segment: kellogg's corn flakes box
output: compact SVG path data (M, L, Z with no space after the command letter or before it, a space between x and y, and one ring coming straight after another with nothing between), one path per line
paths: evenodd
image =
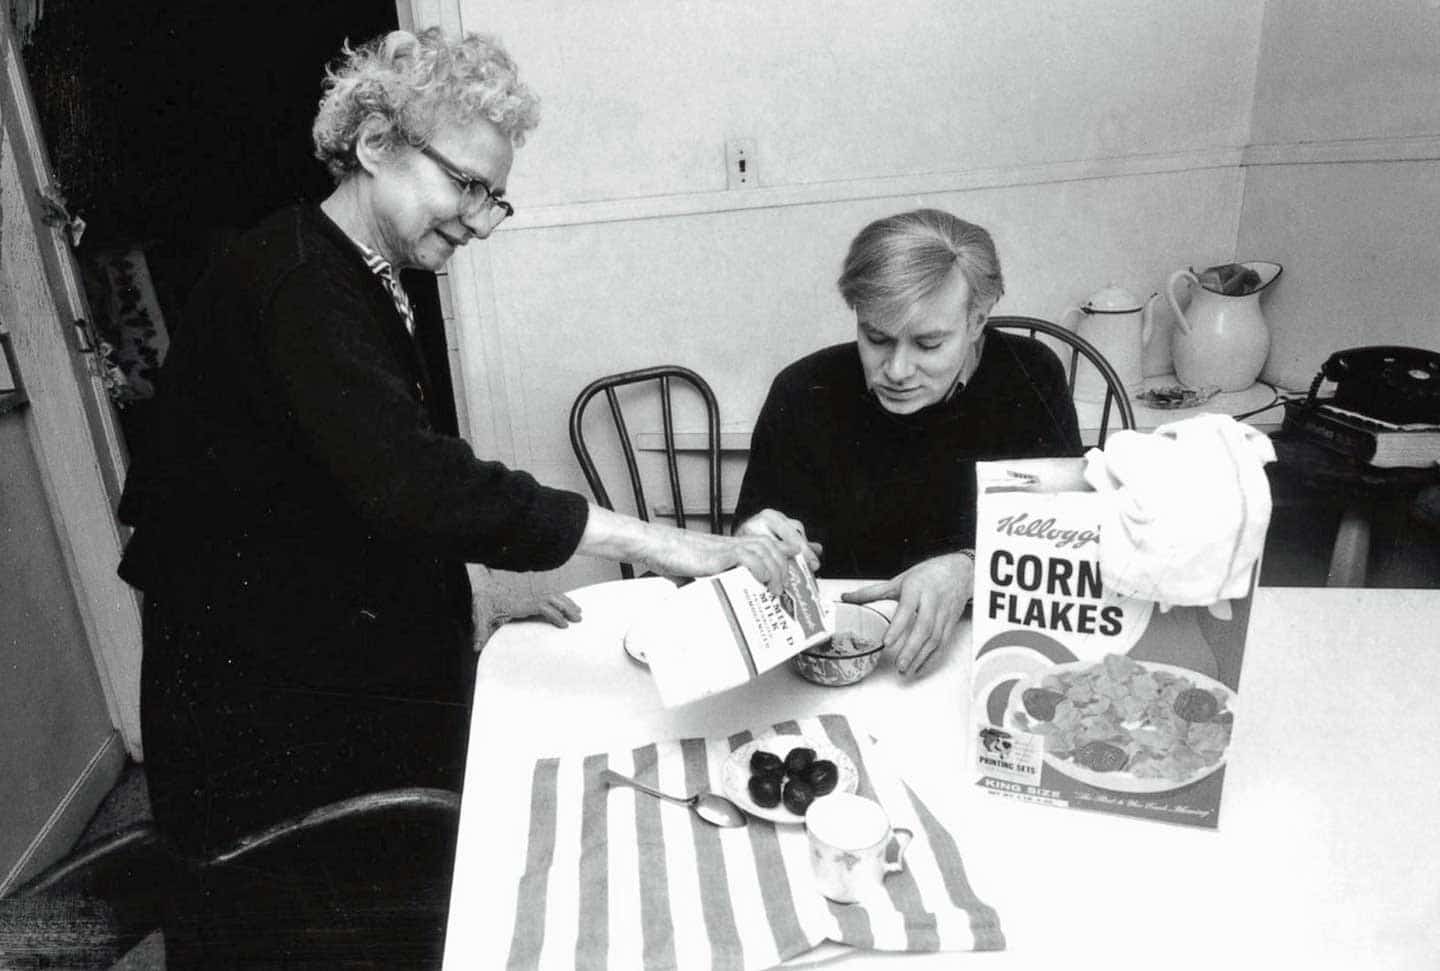
M994 461L977 464L978 499L973 626L973 755L977 784L999 795L1056 806L1108 812L1199 827L1216 828L1234 721L1242 708L1239 678L1257 562L1247 597L1204 607L1159 605L1106 591L1099 564L1100 500L1082 479L1083 460Z

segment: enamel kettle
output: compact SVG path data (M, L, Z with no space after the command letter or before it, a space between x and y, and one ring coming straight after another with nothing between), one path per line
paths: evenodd
M1073 328L1076 334L1090 343L1107 359L1127 389L1132 392L1138 391L1142 382L1142 359L1145 346L1153 336L1152 307L1159 294L1155 293L1143 301L1119 286L1110 285L1096 292L1081 306L1068 308L1059 321L1068 328L1071 317L1078 315L1078 321ZM1078 400L1097 401L1104 399L1107 386L1103 375L1082 358L1077 363L1073 396Z
M1270 333L1259 306L1260 296L1281 274L1281 265L1263 260L1212 266L1197 273L1185 268L1175 271L1168 280L1165 293L1176 318L1171 340L1176 377L1185 385L1194 388L1214 386L1227 393L1251 388L1263 368L1270 349ZM1182 311L1176 295L1176 285L1183 282L1192 292L1188 307Z

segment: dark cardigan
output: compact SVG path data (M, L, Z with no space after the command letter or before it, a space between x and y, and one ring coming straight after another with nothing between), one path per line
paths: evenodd
M276 215L241 240L196 288L162 375L160 445L132 468L119 516L138 530L121 565L121 575L145 591L194 592L208 602L297 601L296 585L308 582L370 602L356 606L406 608L433 603L436 580L469 606L455 567L466 560L510 570L550 569L563 564L577 547L587 515L583 497L539 486L530 475L477 459L465 441L436 431L424 366L387 293L344 234L316 208L293 208ZM296 576L299 568L321 576Z
M809 538L823 542L821 573L826 576L888 579L926 558L974 546L976 459L1080 454L1080 439L1062 364L1046 346L1028 337L990 332L972 380L949 399L909 416L887 412L867 389L856 343L831 346L794 362L776 376L756 424L736 513L737 524L765 507L773 508L804 522Z
M416 727L437 704L458 713L460 738L411 740L444 749L451 763L461 751L473 667L471 594L465 561L514 570L554 569L573 555L585 527L588 506L582 496L541 486L530 475L477 459L465 441L445 433L423 362L387 292L342 231L317 208L280 211L244 237L199 282L162 372L155 441L131 468L119 514L134 529L118 571L147 597L142 709L146 754L161 795L196 811L187 784L243 802L253 789L292 777L302 791L265 800L231 829L380 782L448 781L406 776L404 746L379 735ZM358 764L323 793L313 783L349 757ZM220 781L245 757L263 764L258 777ZM232 726L204 715L244 698ZM364 763L388 745L397 752L384 772ZM174 712L186 708L201 712L200 738ZM355 712L363 708L374 738L355 738ZM316 752L315 762L296 761L295 750ZM321 703L335 707L330 717L315 715ZM212 826L202 842L225 835Z

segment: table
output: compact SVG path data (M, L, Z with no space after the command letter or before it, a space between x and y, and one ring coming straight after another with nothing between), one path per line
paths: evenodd
M1440 842L1432 833L1440 811L1433 740L1440 732L1440 655L1431 632L1440 628L1440 594L1401 590L1260 588L1255 595L1219 832L1012 802L975 789L964 766L970 641L967 623L949 650L918 680L901 680L887 657L875 675L855 688L832 689L809 685L783 667L744 687L673 710L662 709L648 673L621 650L628 619L665 592L660 579L600 583L574 592L586 619L564 631L533 622L512 623L496 633L480 659L446 949L446 968L473 968L488 905L481 892L487 844L524 835L491 830L499 800L526 796L494 785L501 766L521 767L541 755L576 755L669 738L718 735L823 711L849 714L877 736L905 778L957 837L974 890L999 912L1008 950L992 953L903 955L850 952L828 944L800 962L911 970L973 966L993 971L1095 967L1277 967L1407 969L1440 967ZM855 584L825 580L830 596Z
M1283 412L1275 400L1277 393L1292 393L1258 381L1248 388L1233 392L1220 392L1201 405L1178 409L1152 408L1136 397L1131 398L1138 430L1151 431L1160 426L1202 414L1246 415L1256 412L1247 422L1267 432L1280 427ZM1098 430L1101 407L1097 402L1077 400L1075 404L1083 440L1093 442L1093 433ZM1168 373L1144 378L1140 391L1184 386L1175 374Z

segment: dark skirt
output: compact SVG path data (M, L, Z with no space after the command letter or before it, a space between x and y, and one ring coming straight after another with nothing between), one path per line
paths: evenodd
M306 623L304 612L222 622L174 609L147 597L143 618L142 725L147 780L157 827L192 861L203 862L243 837L317 807L352 796L399 787L462 788L475 655L458 637L388 634L363 617L356 625ZM169 903L163 924L167 968L213 970L231 968L439 968L443 945L456 822L445 819L417 831L397 819L379 831L356 827L337 830L262 864L197 869L195 886Z
M241 837L291 816L354 795L405 785L462 789L475 658L467 643L434 643L434 636L369 636L340 624L340 630L287 629L285 617L212 620L147 597L144 611L141 713L146 776L157 826L185 853L201 859Z

